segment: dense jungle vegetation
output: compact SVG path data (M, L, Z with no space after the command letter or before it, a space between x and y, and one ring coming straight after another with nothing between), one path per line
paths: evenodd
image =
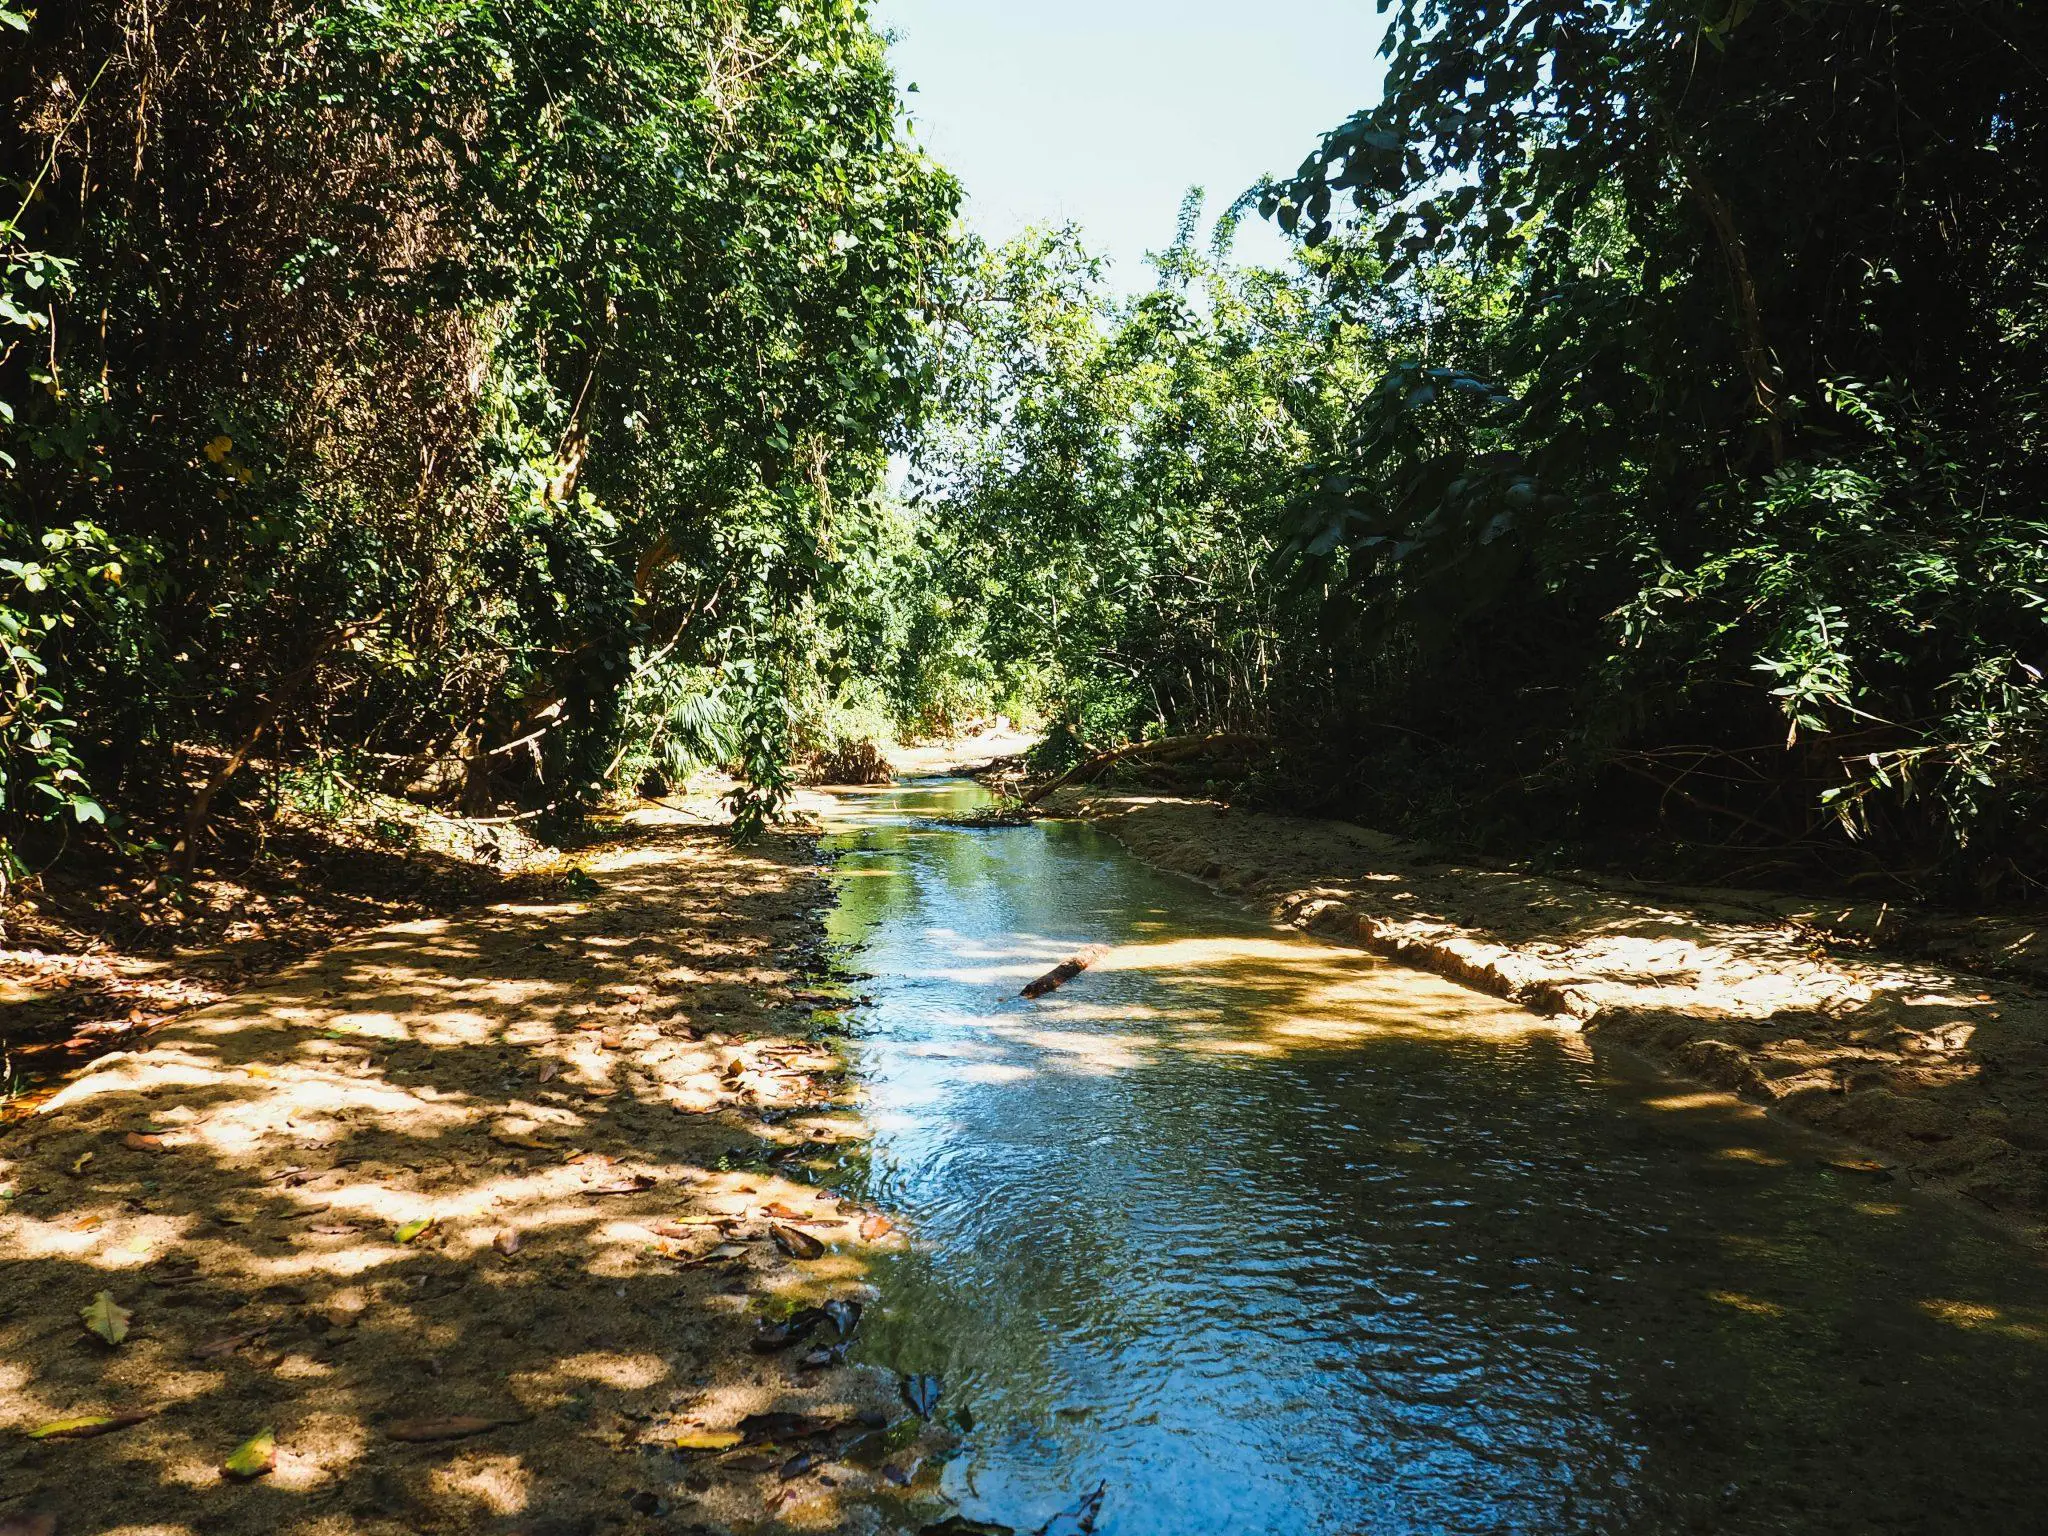
M1399 0L1382 97L1209 225L1193 194L1145 293L1120 297L1075 230L1038 231L994 250L956 230L957 186L909 138L879 36L856 0L80 0L0 0L5 272L0 294L0 620L10 663L0 721L10 871L92 844L179 869L236 805L292 785L373 783L469 810L558 816L713 761L743 770L742 824L774 814L800 758L1001 709L1045 719L1049 760L1148 736L1227 730L1271 738L1273 764L1239 792L1495 850L1774 879L1826 872L1952 900L2031 901L2048 875L2048 516L2044 511L2048 31L2036 6L1971 0ZM1300 252L1285 272L1233 263L1231 233L1247 217L1276 219Z

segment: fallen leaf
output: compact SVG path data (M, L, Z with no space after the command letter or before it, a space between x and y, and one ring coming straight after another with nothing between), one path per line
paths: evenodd
M521 1235L516 1229L507 1228L500 1231L493 1240L493 1246L497 1252L509 1258L519 1252L522 1245Z
M770 1228L771 1235L777 1248L790 1257L802 1260L814 1260L823 1256L827 1250L825 1244L811 1235L796 1228L773 1223Z
M26 1433L31 1440L92 1438L134 1425L154 1416L155 1409L113 1414L93 1414L65 1418L31 1428Z
M266 1067L259 1065L250 1065L243 1068L249 1077L259 1079L269 1079L273 1077L273 1073Z
M788 1347L805 1339L827 1319L823 1308L806 1307L798 1310L782 1321L761 1323L750 1343L750 1348L756 1353L771 1353Z
M244 1345L260 1338L267 1332L268 1328L261 1327L210 1340L195 1347L191 1352L192 1358L201 1360L214 1358L230 1353Z
M62 1219L55 1224L62 1229L75 1232L84 1232L100 1226L105 1218L97 1214L87 1213L78 1213Z
M721 1263L744 1257L748 1251L744 1244L734 1243L722 1243L702 1255L688 1261L691 1267Z
M862 1218L859 1229L860 1236L864 1241L873 1242L886 1236L895 1230L895 1224L889 1217L876 1213L870 1213Z
M706 1217L691 1217L678 1220L666 1220L650 1223L650 1230L659 1237L681 1238L700 1235L706 1227L723 1227L729 1225L728 1218Z
M544 1083L553 1080L558 1074L558 1064L553 1061L544 1061L536 1074L537 1081Z
M265 1428L239 1446L222 1465L222 1469L228 1476L240 1480L250 1480L270 1473L276 1465L276 1445L274 1429Z
M856 1300L835 1299L827 1301L820 1309L827 1321L831 1322L841 1340L850 1340L858 1328L864 1309L862 1303Z
M857 1421L841 1416L818 1415L784 1411L775 1411L748 1415L740 1420L736 1427L746 1443L754 1444L813 1438L849 1427Z
M166 1151L167 1147L162 1135L155 1133L130 1132L124 1136L123 1145L131 1150L160 1153Z
M1101 1483L1075 1505L1055 1515L1036 1532L1034 1536L1092 1536L1106 1495L1106 1483Z
M401 1421L387 1426L384 1431L387 1438L406 1443L428 1443L466 1438L510 1425L526 1422L524 1418L503 1416L494 1417L455 1415Z
M677 1437L674 1443L678 1450L706 1452L718 1451L732 1448L744 1443L745 1435L737 1430L697 1430L683 1433Z
M940 1378L932 1374L914 1374L902 1376L899 1386L900 1394L906 1405L922 1419L930 1420L937 1409L942 1390Z
M70 1171L74 1176L80 1174L84 1169L95 1157L95 1152L87 1151L74 1160L70 1166Z
M401 1244L410 1244L436 1228L438 1219L434 1217L424 1217L405 1223L396 1229L395 1240Z
M93 1302L80 1311L86 1328L110 1345L119 1345L128 1334L132 1313L116 1304L109 1291L103 1290L97 1293Z
M599 1196L623 1195L637 1193L653 1188L657 1181L653 1176L646 1174L634 1174L606 1184L591 1187L586 1193Z

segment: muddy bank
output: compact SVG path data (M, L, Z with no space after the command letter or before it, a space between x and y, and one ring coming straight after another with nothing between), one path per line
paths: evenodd
M1986 975L1828 940L1824 913L1731 892L1670 901L1648 891L1452 863L1417 845L1351 825L1228 810L1206 802L1082 790L1057 793L1045 809L1095 819L1146 862L1193 876L1295 925L1452 978L1629 1046L1686 1075L1729 1090L1883 1154L1871 1175L1948 1189L2007 1220L2038 1244L2048 1233L2048 1000L2023 974Z
M58 1532L127 1529L318 1533L895 1528L938 1431L906 1412L893 1383L841 1363L837 1346L852 1309L763 1335L795 1307L861 1301L864 1255L902 1235L816 1187L861 1141L829 1037L835 1015L817 914L825 893L810 841L786 835L746 850L676 814L641 813L557 896L387 927L160 1028L141 1049L107 1056L0 1137L0 1518L50 1515ZM274 1467L243 1480L224 1469L235 1450L266 1429L275 1433ZM112 1433L32 1438L60 1420L147 1414ZM82 1314L104 1292L126 1329L118 1344L95 1335Z

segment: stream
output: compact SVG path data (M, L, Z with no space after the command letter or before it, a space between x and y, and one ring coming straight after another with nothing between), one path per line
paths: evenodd
M899 1215L913 1242L877 1262L862 1358L943 1378L940 1419L967 1425L941 1482L966 1515L1031 1531L1101 1482L1106 1536L1195 1536L1199 1533L2008 1532L2048 1530L2048 1273L2025 1249L1947 1205L1855 1168L1855 1154L1440 979L1270 926L1190 881L1152 871L1082 822L964 830L929 822L988 802L976 784L935 781L842 796L850 808L830 834L840 901L830 923L868 997L848 1048L874 1134L855 1192ZM1018 999L1019 986L1090 943L1113 946L1092 969L1037 1003Z

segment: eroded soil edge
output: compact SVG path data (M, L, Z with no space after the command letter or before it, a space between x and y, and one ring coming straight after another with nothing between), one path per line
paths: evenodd
M2048 1220L2048 996L2018 978L1993 978L1870 951L1847 953L1818 939L1809 925L1704 903L1670 903L1585 883L1446 862L1415 844L1347 824L1228 810L1208 802L1076 790L1052 796L1046 810L1094 819L1145 862L1197 878L1283 921L1443 975L1630 1046L1664 1065L1882 1153L1894 1177L1951 1191L1995 1213L2039 1244Z

